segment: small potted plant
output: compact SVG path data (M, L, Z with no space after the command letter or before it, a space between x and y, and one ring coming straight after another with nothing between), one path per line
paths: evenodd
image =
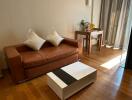
M81 31L86 31L88 24L89 23L84 21L86 20L81 20L80 27L81 25Z

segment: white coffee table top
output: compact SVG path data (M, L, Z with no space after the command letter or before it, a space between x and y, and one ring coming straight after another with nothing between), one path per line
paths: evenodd
M88 75L96 71L97 70L87 65L80 62L77 62L66 66L62 68L60 68L69 74L76 79L79 80Z
M97 70L87 65L80 62L76 62L72 64L71 64L61 68L61 69L73 77L77 80L79 80L92 73L96 71ZM47 75L62 88L64 88L68 86L66 83L65 83L58 77L52 72L49 72Z

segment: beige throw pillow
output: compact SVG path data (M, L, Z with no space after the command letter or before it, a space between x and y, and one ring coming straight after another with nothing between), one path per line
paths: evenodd
M52 44L57 47L61 42L64 38L59 35L55 30L52 34L47 35L46 40L50 42Z
M32 31L30 35L26 41L23 43L34 50L39 50L45 42L47 40L45 40L37 35L36 33Z

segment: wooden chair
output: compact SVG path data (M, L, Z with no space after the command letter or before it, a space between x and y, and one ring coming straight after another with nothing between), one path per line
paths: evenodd
M103 31L102 30L98 28L94 28L93 30L85 32L80 31L76 31L75 34L75 39L77 39L77 36L80 35L85 35L85 38L83 38L83 47L85 44L86 48L86 49L88 52L89 55L91 52L92 47L94 44L98 44L99 51L100 51L102 46L103 40ZM95 38L93 35L94 32ZM95 42L97 43L93 43L93 41Z
M88 45L86 47L88 50L90 55L91 51L93 45L97 45L100 52L101 50L101 49L103 41L103 31L100 30L102 29L95 28L91 31L93 32L90 32L90 34L88 40L85 39L87 38L83 38L83 46L85 46L86 42L87 40L88 41Z

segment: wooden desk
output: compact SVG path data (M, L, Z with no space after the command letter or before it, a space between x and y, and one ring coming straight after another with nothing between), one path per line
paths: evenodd
M86 49L89 55L91 52L92 47L91 38L91 32L96 31L100 31L100 29L96 28L91 31L89 32L78 31L75 31L75 39L77 40L78 39L78 35L85 35L86 37ZM98 35L98 38L99 50L101 50L103 38L103 31L102 33Z

